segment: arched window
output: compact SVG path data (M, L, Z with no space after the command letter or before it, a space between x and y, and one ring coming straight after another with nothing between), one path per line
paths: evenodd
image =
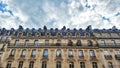
M18 46L19 44L19 40L15 40L14 46Z
M34 61L30 61L29 66L29 68L33 68L34 66Z
M69 50L68 55L68 57L73 57L73 51L71 50Z
M59 48L56 52L56 57L61 57L61 50Z
M69 40L67 45L69 46L73 46L73 44L72 40Z
M11 68L12 62L13 61L8 61L6 67L7 68Z
M32 50L31 57L35 57L36 55L36 50L34 50L36 49Z
M19 63L18 68L22 68L23 66L23 61L19 61Z
M61 40L57 40L56 46L60 46L61 44Z
M48 57L48 50L46 48L43 53L43 57Z
M69 62L69 68L74 68L74 62Z
M88 46L93 46L93 44L91 40L87 40Z
M38 46L39 45L38 40L35 40L34 42L34 46Z
M40 37L41 36L39 32L36 32L35 35L35 37Z
M21 57L25 57L26 53L26 50L22 50Z
M47 32L45 35L47 38L51 36L51 34Z
M14 56L15 54L15 49L12 49L10 55L10 56Z
M98 68L97 63L98 62L92 62L92 64L93 68Z
M81 41L79 40L78 39L76 45L79 46L81 46Z
M25 41L24 45L27 46L28 46L29 42L29 40L25 40Z
M61 63L62 62L58 61L56 63L56 68L61 68Z
M75 35L77 36L75 37L80 37L80 33L77 32Z
M23 35L23 33L19 32L17 35L17 37L22 37Z
M47 68L47 63L48 62L44 61L42 63L42 68Z
M57 33L57 37L60 37L58 38L62 37L62 33Z
M94 50L90 50L90 56L91 58L95 58L95 55Z
M83 50L79 50L78 54L80 58L81 56L83 58L84 57Z
M80 68L85 68L85 62L80 62Z
M27 37L32 37L32 33L27 33Z
M68 32L67 35L67 37L72 37L72 33Z
M86 33L85 34L86 37L90 37L90 35L88 32Z

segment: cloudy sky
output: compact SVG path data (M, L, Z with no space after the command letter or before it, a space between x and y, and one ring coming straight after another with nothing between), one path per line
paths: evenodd
M14 27L14 28L18 28L19 25L21 25L25 28L36 28L36 29L41 27L41 28L45 25L49 28L61 28L65 25L68 28L85 28L89 25L92 25L93 28L110 28L113 26L117 26L115 27L120 28L120 0L0 0L0 27L2 28L4 27L8 29Z

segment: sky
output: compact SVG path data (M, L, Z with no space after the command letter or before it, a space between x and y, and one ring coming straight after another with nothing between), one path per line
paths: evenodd
M120 29L120 0L0 0L0 28L5 28L9 29L11 28L15 28L17 29L19 25L21 25L25 28L37 28L35 29L42 28L43 28L44 24L45 26L46 24L47 28L57 28L61 29L64 26L68 27L66 28L71 28L71 29L75 28L80 29L78 28L83 28L83 29L87 28L88 25L92 25L92 28L98 28L100 29L107 28L105 29L112 28L112 26L116 26L116 28Z

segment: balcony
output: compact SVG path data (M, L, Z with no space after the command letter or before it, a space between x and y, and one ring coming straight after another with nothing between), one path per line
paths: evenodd
M84 59L84 56L79 56L79 58Z
M71 55L68 55L69 58L73 58L75 56Z
M105 59L108 60L112 60L112 56L110 55L104 55Z
M116 54L118 55L115 55L115 58L118 60L120 60L120 54Z
M114 43L116 44L111 43L107 43L103 44L104 43L99 43L99 47L108 47L106 48L111 47L120 47L120 43Z
M56 46L61 46L61 43L56 43Z
M9 55L8 59L14 60L14 55Z

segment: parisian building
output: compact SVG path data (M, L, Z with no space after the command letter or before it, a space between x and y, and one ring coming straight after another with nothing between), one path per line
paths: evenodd
M55 28L51 28L49 29L45 26L42 28L37 29L33 28L26 28L24 29L21 25L17 28L19 29L10 28L12 29L1 28L0 31L0 68L120 68L120 29L117 29L114 25L112 28L108 29L92 29L92 27L90 24L86 29L78 28L80 29L72 28L74 29L66 28L64 25L62 29Z

